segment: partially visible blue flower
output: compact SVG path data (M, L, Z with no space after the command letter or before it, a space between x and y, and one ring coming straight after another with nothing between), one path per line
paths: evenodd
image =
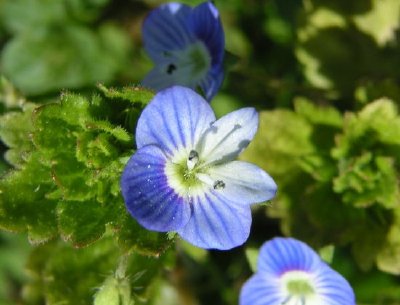
M144 21L142 32L145 49L155 64L154 69L143 79L143 84L158 91L174 85L179 85L195 89L200 88L209 102L219 89L223 79L224 35L218 11L211 2L205 2L196 7L192 8L184 4L174 3L165 4L153 10Z
M352 289L348 282L338 273L332 269L324 262L320 258L309 246L302 242L291 238L274 238L263 245L260 250L258 261L258 271L243 285L240 296L240 305L355 305L355 297Z
M251 222L250 204L270 200L276 194L276 184L268 174L253 164L234 160L247 146L255 135L258 125L258 115L254 108L245 108L232 112L217 120L209 104L198 94L189 88L175 86L159 92L143 111L138 121L136 132L137 151L129 160L124 170L121 180L121 189L128 211L141 225L150 230L165 232L176 231L186 241L203 248L228 249L243 244L248 238Z

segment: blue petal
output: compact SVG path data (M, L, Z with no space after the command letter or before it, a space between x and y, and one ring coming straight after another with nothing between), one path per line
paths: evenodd
M183 49L189 44L195 41L195 36L187 25L187 21L186 21L192 10L189 6L177 3L168 3L170 4L163 5L151 11L150 13L143 23L142 34L144 43L144 47L149 55L155 62L164 61L169 51Z
M218 10L216 8L211 2L206 2L201 4L194 8L192 12L188 21L191 28L198 38L204 42L208 49L211 55L213 67L222 66L224 51L225 42L224 39L224 34Z
M151 144L155 144L162 148L169 156L178 150L185 150L188 152L193 149L195 144L199 139L201 135L210 125L215 120L215 116L209 104L199 95L192 90L184 87L176 86L158 92L153 99L143 111L138 121L136 132L136 143L138 148Z
M331 269L328 265L325 265L320 268L317 273L316 280L316 293L320 295L326 305L340 305L344 304L349 305L355 305L355 296L353 290L345 278L335 271Z
M211 101L212 99L218 91L222 84L224 76L222 66L219 68L215 68L210 70L204 79L200 81L200 87L202 90L207 100L207 101Z
M258 115L254 108L242 108L242 109L232 112L224 116L210 126L208 130L204 134L196 149L208 164L215 163L226 162L235 159L248 145L253 138L258 128Z
M219 191L220 193L230 201L232 201L244 204L248 204L261 202L272 199L275 195L277 189L277 185L269 175L257 166L250 163L239 161L233 161L210 168L208 173L214 181L220 180L224 182L225 187Z
M239 305L279 305L283 303L285 297L282 293L280 287L279 279L277 278L266 277L261 274L255 274L244 284L241 290L239 300Z
M164 171L166 157L159 147L152 145L148 145L140 149L131 157L126 166L122 175L121 182L121 188L123 197L127 208L129 212L141 225L150 230L165 232L170 231L174 231L184 226L187 222L190 216L190 206L182 197L178 196L168 184Z
M236 205L226 202L224 198L214 191L201 197L196 196L192 197L192 212L191 217L186 226L176 232L185 240L200 248L227 250L240 245L246 241L249 235L251 223L251 211L248 206Z
M145 87L150 88L156 91L159 91L177 84L176 80L175 75L171 75L166 72L166 70L165 65L157 65L148 73L142 81L141 85ZM193 87L186 84L179 83L181 84L179 85L184 85L187 87Z
M318 269L324 264L314 250L304 243L300 241L290 238L275 238L267 242L261 247L258 262L258 272L267 273L275 275L279 275L285 272L296 270L308 272L313 272Z

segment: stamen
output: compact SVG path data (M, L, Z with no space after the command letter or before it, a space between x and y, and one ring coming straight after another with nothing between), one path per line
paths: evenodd
M225 183L221 180L216 180L214 183L213 188L216 190L224 189L225 187Z
M187 162L187 168L190 170L192 170L198 162L199 160L199 156L196 150L191 150L188 157Z
M171 74L177 69L176 65L175 65L171 63L171 64L168 65L167 70L166 69L167 74Z

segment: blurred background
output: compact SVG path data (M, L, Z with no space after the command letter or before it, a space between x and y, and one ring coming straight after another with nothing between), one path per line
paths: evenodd
M400 100L400 47L399 42L400 0L302 0L283 1L279 0L215 0L215 4L220 11L226 39L226 74L223 86L211 103L218 116L243 106L254 106L260 111L261 123L257 137L242 157L263 167L277 182L279 189L277 198L254 209L252 231L246 245L227 252L201 250L178 241L168 271L162 270L157 280L157 290L151 304L236 304L241 285L252 274L251 263L254 251L265 241L275 236L293 236L311 244L339 272L347 278L355 290L359 305L400 305L400 170L400 117L397 110ZM112 87L138 85L153 65L142 48L141 25L148 11L167 1L149 0L0 0L0 111L0 115L13 111L23 98L39 105L57 100L62 92L71 91L84 95L91 94L99 82ZM0 304L78 304L71 298L54 294L49 278L65 275L52 265L42 274L40 270L44 263L31 253L37 250L29 244L26 235L0 231ZM84 291L70 291L79 295L79 304L90 304L95 290L96 285ZM0 175L4 175L12 167L4 158L0 160ZM194 7L203 1L181 1ZM1 142L0 154L7 152L7 146ZM74 272L83 276L88 273L77 268ZM106 279L104 272L99 278Z

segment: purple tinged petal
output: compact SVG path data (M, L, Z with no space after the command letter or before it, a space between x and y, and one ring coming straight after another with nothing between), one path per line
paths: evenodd
M125 203L129 212L141 225L150 230L165 232L170 231L174 231L184 226L188 222L190 215L190 206L183 197L178 196L168 184L164 171L166 157L162 150L158 147L153 145L149 145L141 148L131 157L126 166L122 175L121 182L121 188Z
M260 168L250 163L239 161L233 161L210 168L209 173L210 177L215 181L220 180L224 182L225 186L219 192L230 201L246 204L257 203L272 199L275 195L277 188L277 186L273 179L264 171Z
M275 275L280 275L288 271L293 271L295 270L309 272L313 272L319 268L324 264L314 250L304 243L300 241L290 238L275 238L267 242L261 247L258 262L258 271L264 273L269 273Z
M213 191L200 197L196 196L192 197L192 213L189 222L182 228L177 231L180 236L185 240L198 247L209 249L214 249L227 250L240 245L246 241L249 235L251 223L251 211L248 206L234 205L227 201L215 191Z
M227 162L235 159L248 145L253 138L258 128L258 114L254 108L243 108L230 113L224 116L214 123L206 130L197 146L197 150L202 156L208 164Z
M239 298L239 305L279 305L283 302L285 297L282 293L280 287L279 278L266 277L261 274L255 274L244 284L241 290Z
M178 86L174 86L158 93L143 111L138 121L136 132L136 143L138 148L151 144L155 144L159 146L170 156L179 149L186 149L188 153L199 139L201 135L210 125L215 120L215 116L209 104L199 95L190 89Z

